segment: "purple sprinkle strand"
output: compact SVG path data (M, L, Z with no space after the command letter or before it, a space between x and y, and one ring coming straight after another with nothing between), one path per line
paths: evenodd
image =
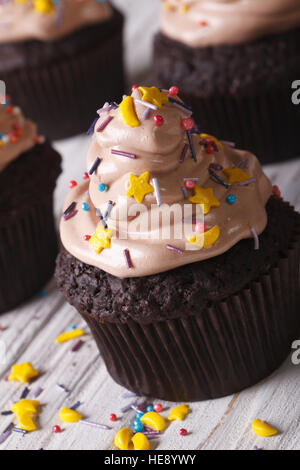
M0 436L0 444L4 443L10 435L12 431L13 426L14 427L13 423L10 424L11 428L6 431L3 432Z
M12 431L15 432L19 433L24 435L27 434L27 431L16 427L13 427Z
M187 145L189 144L185 144L183 148L180 156L179 163L183 163L187 152L189 146Z
M126 249L123 251L127 267L129 268L127 269L133 268L133 266L129 250L127 249Z
M34 391L33 396L35 398L36 398L41 395L41 394L43 391L44 390L40 387L39 387Z
M122 156L133 159L136 159L137 158L135 154L130 153L122 151L117 151L119 150L112 149L111 152L112 154Z
M242 186L250 184L256 181L256 178L254 177L252 178L251 178L245 181L238 183L241 187Z
M102 424L100 424L92 422L85 420L80 420L79 423L93 427L106 430L110 430L113 429L109 426Z
M240 160L236 165L235 164L233 168L240 168L242 166L243 162L243 160Z
M97 208L96 211L96 215L99 217L101 225L102 225L104 229L107 229L108 226L107 225L104 218L103 217L103 216L100 209Z
M71 203L63 213L63 216L65 216L69 213L73 211L75 208L77 203L75 201Z
M87 132L87 135L91 135L91 134L93 131L95 125L98 119L99 118L95 118L93 122Z
M258 250L259 248L259 238L255 228L253 226L250 230L254 239L254 250Z
M184 181L198 181L201 179L198 177L186 177L185 176Z
M122 413L125 413L129 411L131 408L132 410L132 406L136 406L137 404L137 400L135 400L135 401L131 403L120 409L121 414Z
M97 169L101 161L99 157L97 157L95 161L89 171L89 175L92 175Z
M5 411L1 412L2 417L3 416L7 416L13 414L13 412L11 411Z
M74 217L78 212L78 210L74 210L72 211L66 215L64 216L64 220L66 221Z
M76 352L80 349L83 344L83 342L84 341L80 340L72 347L71 352Z
M102 132L111 121L113 118L113 116L108 116L106 120L102 122L100 126L98 127L97 132Z
M223 170L223 166L217 163L212 163L209 165L209 169L216 170L214 171L219 171Z
M168 250L176 252L180 254L184 253L182 252L184 251L180 249L169 244L167 244L166 247Z
M171 97L168 97L168 99L170 102L179 106L182 108L183 108L191 113L192 113L192 109L190 107L183 103Z
M122 396L122 398L132 398L138 396L133 392L125 392Z

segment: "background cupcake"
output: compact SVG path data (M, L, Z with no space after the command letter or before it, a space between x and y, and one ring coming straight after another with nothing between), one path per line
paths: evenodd
M187 103L192 105L195 117L202 127L224 139L235 142L238 147L254 151L263 163L294 157L300 152L299 140L297 136L300 116L300 107L291 103L292 83L300 75L300 60L299 56L300 44L300 3L296 0L251 0L235 1L231 0L187 1L170 0L162 3L161 32L156 36L154 44L154 67L156 76L161 86L168 87L175 81Z
M12 308L38 291L52 275L54 268L55 257L57 253L57 239L54 225L53 212L53 192L60 169L60 155L42 137L38 136L36 126L32 121L25 119L19 108L8 103L0 106L0 313L7 311Z
M6 83L11 93L27 115L39 123L40 130L51 138L57 139L85 132L94 116L94 108L95 98L100 104L105 96L118 97L124 88L122 42L123 16L105 1L93 0L86 0L79 2L72 0L27 0L21 1L5 0L0 3L0 76Z
M94 138L86 155L90 180L73 188L67 198L60 227L63 248L57 260L56 277L59 286L69 302L76 307L90 327L109 372L116 381L138 394L178 401L206 399L231 394L255 383L272 372L288 355L292 338L299 329L299 282L300 216L286 203L272 195L272 187L253 154L225 146L214 137L195 133L189 111L172 90L161 93L157 88L140 87L134 89L132 96L125 97L118 108L106 106L94 128ZM161 217L171 205L174 209L171 219Z

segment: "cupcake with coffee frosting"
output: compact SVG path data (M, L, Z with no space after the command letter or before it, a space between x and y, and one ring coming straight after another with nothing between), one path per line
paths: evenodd
M14 106L9 102L0 106L0 261L0 313L10 310L40 290L53 274L55 257L57 253L57 241L53 213L53 193L57 178L60 172L60 156L42 136L38 135L36 125L31 121L25 118L19 107Z
M154 67L156 76L161 85L168 87L171 82L177 83L186 102L192 106L196 120L210 132L235 143L238 148L244 148L253 151L264 164L298 156L300 150L297 127L300 117L300 107L292 103L292 84L300 74L300 3L296 0L169 0L163 2L160 20L160 31L155 38L154 47Z
M137 88L118 105L106 103L94 128L94 135L87 154L86 165L89 179L71 190L65 202L60 228L63 247L57 260L56 277L59 286L69 302L73 304L89 325L110 373L117 382L139 394L172 400L197 400L223 396L238 391L255 383L276 369L289 353L290 344L300 327L298 312L299 302L299 282L300 216L280 198L263 172L257 159L252 153L236 150L196 127L190 109L177 95L178 89L174 86L168 91L142 86Z
M79 2L72 0L25 0L21 2L16 0L3 0L0 6L0 76L6 83L11 93L27 115L39 123L39 128L51 138L62 138L86 131L94 115L95 91L100 102L107 95L117 98L124 88L122 46L123 16L106 1L86 0Z

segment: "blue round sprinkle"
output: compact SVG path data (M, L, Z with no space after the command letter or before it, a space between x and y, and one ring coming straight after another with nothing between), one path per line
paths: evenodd
M150 406L147 406L146 410L147 412L151 412L154 411L153 405L148 405Z
M100 184L99 185L99 190L100 192L104 192L106 189L106 185L102 183Z
M144 428L141 422L135 422L133 426L134 433L135 432L143 432L144 430Z
M144 413L140 412L138 413L137 413L135 417L136 421L139 421L140 420Z
M90 207L88 203L84 202L81 206L84 211L89 211L90 209Z
M229 204L233 204L235 203L237 199L235 195L233 194L229 194L226 199L227 203Z

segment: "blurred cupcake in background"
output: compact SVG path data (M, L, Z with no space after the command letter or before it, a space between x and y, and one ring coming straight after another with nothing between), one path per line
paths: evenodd
M94 114L95 101L102 102L105 96L118 97L124 88L122 39L123 23L123 16L105 0L0 0L0 78L5 81L12 95L28 116L38 123L40 130L52 139L59 139L85 132Z
M40 290L53 274L55 257L57 252L57 241L53 213L53 193L57 178L60 172L60 156L45 139L37 134L37 127L33 122L25 118L20 109L9 102L0 106L0 313L10 310Z
M264 164L298 156L300 152L298 133L300 114L300 107L292 103L292 82L300 77L300 2L296 0L169 0L162 2L161 31L157 34L154 44L154 68L157 80L163 86L167 88L175 82L186 102L192 106L195 117L203 129L224 139L234 142L240 148L246 148L254 152Z

